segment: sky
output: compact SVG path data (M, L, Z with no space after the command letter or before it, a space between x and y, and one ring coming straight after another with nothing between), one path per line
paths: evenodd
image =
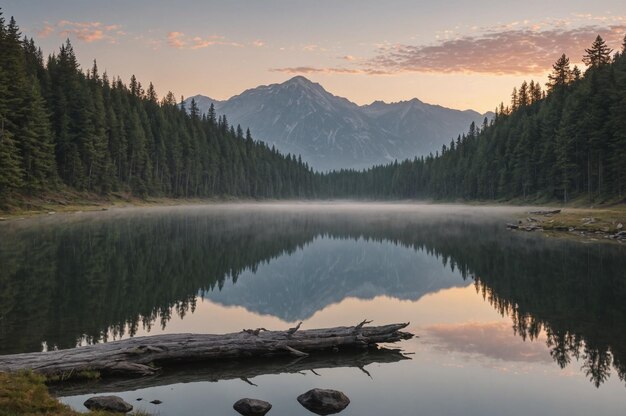
M256 86L282 82L296 75L302 75L321 84L332 93L363 105L378 100L393 102L415 98L430 103L458 109L493 110L501 101L508 102L513 87L532 79L545 83L552 64L564 52L574 63L579 63L586 48L600 33L612 48L619 50L626 31L626 0L587 1L577 0L474 1L366 0L179 0L175 1L155 0L5 0L0 2L5 17L14 16L24 35L34 38L46 55L55 52L66 37L71 40L82 68L89 68L96 58L100 70L128 81L133 73L145 85L152 81L161 97L171 90L178 96L206 95L216 99L226 99Z

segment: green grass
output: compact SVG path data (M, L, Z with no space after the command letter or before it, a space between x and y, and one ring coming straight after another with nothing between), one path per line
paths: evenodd
M46 386L44 377L30 372L21 372L16 374L0 373L0 416L80 416L84 414L74 411L68 406L62 404L50 395ZM108 416L115 415L115 413L100 411L92 411L86 414L92 416ZM149 414L141 411L136 411L131 414L139 416L149 416Z

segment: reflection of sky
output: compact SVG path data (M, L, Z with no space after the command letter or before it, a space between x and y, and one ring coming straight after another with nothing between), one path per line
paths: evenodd
M583 375L574 371L564 371L551 361L543 339L534 342L524 341L514 335L510 320L502 317L477 294L473 286L445 290L425 296L416 302L400 301L387 297L380 297L370 300L347 299L318 312L305 322L304 327L319 327L355 323L367 317L380 324L411 319L410 330L420 337L400 344L413 360L391 364L373 364L366 367L372 379L356 368L316 370L320 377L310 373L261 376L252 380L258 387L234 380L215 383L203 382L156 387L132 392L116 393L139 408L155 412L162 416L206 414L208 407L214 415L236 415L231 404L243 397L254 397L269 400L273 405L272 412L278 415L311 415L294 400L298 395L313 387L335 388L343 391L351 398L351 404L341 415L447 415L451 416L520 415L622 415L626 401L621 384L616 379L610 380L599 389L593 388ZM283 328L289 325L273 317L253 314L241 307L224 307L208 301L199 300L196 312L185 317L172 319L164 332L228 332L253 327ZM88 396L78 396L62 400L79 408ZM163 404L156 406L146 403L154 399L162 400ZM473 347L463 346L465 340ZM137 403L138 396L145 400Z
M553 360L545 346L546 337L543 333L534 341L524 340L513 333L510 323L499 321L495 322L468 322L453 324L436 324L425 328L426 333L433 338L436 346L444 352L449 353L462 353L473 354L504 361L519 362L535 362L552 363Z

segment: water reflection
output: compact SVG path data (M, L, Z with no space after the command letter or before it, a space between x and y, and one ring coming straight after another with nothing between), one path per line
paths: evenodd
M197 363L164 368L159 375L132 379L106 379L75 383L60 383L50 385L51 392L56 395L65 396L87 394L95 390L101 393L118 392L179 383L200 382L204 381L211 382L230 380L240 380L253 386L257 386L251 380L258 376L280 374L302 374L309 372L317 377L321 371L336 368L354 368L359 370L367 377L372 377L366 367L372 365L396 363L410 358L395 349L380 348L367 350L360 353L349 352L329 353L316 354L306 358L280 357L258 360L250 360Z
M63 222L43 221L36 224L3 224L0 233L0 349L2 353L33 351L43 348L70 348L81 342L98 342L157 325L164 328L174 314L183 317L195 310L198 295L220 304L245 307L248 311L275 316L285 321L304 320L320 310L349 297L368 299L381 295L414 301L442 289L474 284L478 292L503 315L513 318L513 331L522 339L544 339L552 358L562 368L575 360L583 361L583 371L597 387L609 377L612 366L622 381L626 375L626 341L623 329L626 322L626 254L623 247L579 244L510 233L502 230L500 218L452 209L442 212L391 209L365 210L357 208L317 210L297 209L257 209L252 207L233 209L152 210L145 212L114 213ZM460 350L465 342L472 342L474 350L466 351L511 360L546 360L545 354L526 345L520 351L496 341L506 339L502 325L491 327L429 327L446 348ZM476 343L471 339L482 332L492 343Z

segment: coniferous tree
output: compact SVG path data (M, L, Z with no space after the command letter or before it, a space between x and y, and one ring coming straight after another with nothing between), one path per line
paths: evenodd
M563 86L567 85L571 81L572 77L570 66L570 61L568 57L564 54L554 63L552 73L548 75L549 81L547 85L550 91Z
M606 43L600 35L598 35L590 48L585 49L585 54L583 57L583 62L591 68L597 68L610 63L611 59L611 54L613 50L606 45Z

